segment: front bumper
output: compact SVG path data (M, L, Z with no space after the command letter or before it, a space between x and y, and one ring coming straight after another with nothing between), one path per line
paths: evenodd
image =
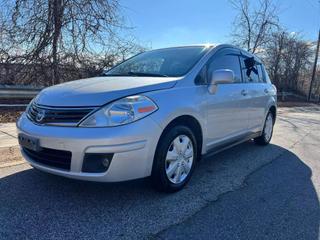
M151 175L153 160L157 144L163 129L150 117L145 118L130 124L116 127L100 128L62 127L36 125L28 119L24 113L17 122L18 133L22 133L31 137L39 139L39 143L41 147L72 152L70 171L58 169L50 166L38 163L31 158L22 150L23 157L34 167L43 171L71 178L93 181L108 182L113 182L122 181L146 177ZM86 153L114 153L113 158L107 171L102 173L92 173L82 172L83 159Z

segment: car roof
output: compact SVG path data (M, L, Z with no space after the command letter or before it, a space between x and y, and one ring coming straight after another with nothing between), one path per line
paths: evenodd
M190 45L185 45L173 46L160 48L150 49L150 51L157 50L172 49L183 48L196 47L200 47L213 48L217 45L209 44L194 44Z
M224 48L231 48L239 50L242 54L247 56L254 57L256 62L262 63L262 61L256 55L245 50L241 48L231 44L223 44L205 43L199 43L201 44L196 44L184 45L168 47L163 48L151 49L150 51L156 50L169 49L181 48L196 47L203 47L208 48L211 50L209 51L218 50Z

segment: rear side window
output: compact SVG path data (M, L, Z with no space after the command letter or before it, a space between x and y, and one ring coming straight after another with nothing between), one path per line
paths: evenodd
M267 83L271 83L271 81L267 73L264 65L261 65L262 70L264 78L264 81Z
M244 57L242 56L240 57L241 61L242 74L244 81L244 82L251 83L256 83L263 82L262 77L260 81L259 74L259 69L261 74L261 68L259 68L259 65L258 66L254 59L255 58L248 57Z
M260 81L261 82L265 83L266 82L266 78L262 67L262 64L259 64L257 68L258 68L259 77Z
M219 53L217 54L219 55L214 55L214 56L209 62L207 68L207 79L210 79L214 71L222 69L229 69L233 71L235 76L235 82L237 83L241 82L241 71L239 59L238 55L234 53L231 51L226 50Z

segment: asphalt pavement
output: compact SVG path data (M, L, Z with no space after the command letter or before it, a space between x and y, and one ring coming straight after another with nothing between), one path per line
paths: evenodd
M184 190L174 194L159 193L153 190L147 179L114 184L85 182L68 179L40 172L32 168L26 163L13 166L0 167L0 239L187 239L319 239L320 209L318 195L320 191L320 107L315 107L280 108L271 144L264 147L258 146L250 141L213 156L206 156L198 165L191 180Z

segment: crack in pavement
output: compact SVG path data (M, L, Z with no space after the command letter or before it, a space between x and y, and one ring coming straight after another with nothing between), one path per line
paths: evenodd
M14 138L17 139L17 137L4 131L0 130L0 132L4 134Z
M198 213L209 206L210 205L215 203L221 200L222 197L230 193L236 192L237 191L243 189L248 186L247 182L250 177L264 168L270 165L276 160L282 157L286 150L283 150L275 156L268 162L262 165L255 169L247 175L246 175L241 183L237 186L229 190L217 195L215 199L209 200L206 198L201 196L199 197L207 203L205 204L191 215L181 221L178 222L170 225L154 234L150 234L147 238L148 239L153 239L164 240L159 235L172 227L182 224L187 221L193 217ZM288 149L293 149L307 137L313 131L308 131L303 137L296 141L287 148Z

